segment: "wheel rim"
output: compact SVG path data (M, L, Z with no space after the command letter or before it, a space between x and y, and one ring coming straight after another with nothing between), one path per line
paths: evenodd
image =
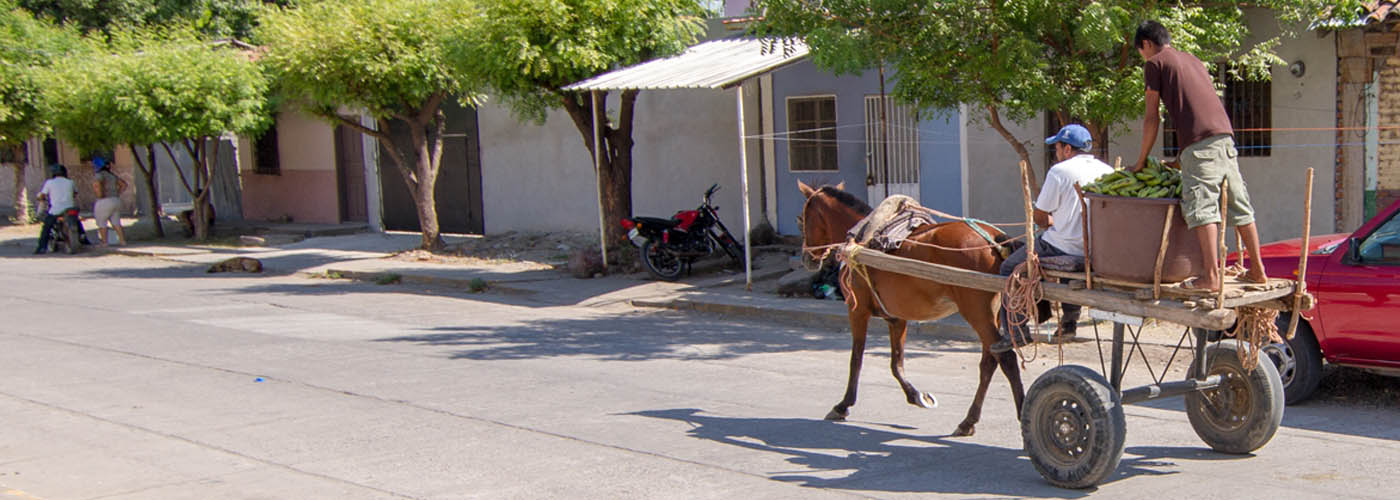
M1089 459L1094 429L1093 420L1089 412L1089 405L1073 392L1057 392L1049 396L1051 403L1040 412L1039 420L1045 432L1034 433L1050 452L1046 458L1063 467L1074 467Z
M1281 383L1285 387L1289 386L1296 374L1297 364L1295 355L1291 347L1287 342L1282 343L1277 343L1266 346L1262 349L1274 363L1279 373Z
M680 270L681 264L678 258L673 255L653 246L648 256L648 260L656 271L664 275L668 275L678 274Z
M1252 408L1254 407L1253 395L1250 390L1246 376L1238 371L1226 366L1211 373L1221 375L1221 383L1219 387L1201 392L1205 410L1202 414L1214 428L1227 431L1243 428L1251 421Z

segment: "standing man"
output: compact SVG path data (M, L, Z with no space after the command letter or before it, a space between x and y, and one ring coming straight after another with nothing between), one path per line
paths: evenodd
M1112 172L1112 167L1092 156L1092 136L1086 128L1077 124L1063 126L1056 135L1046 139L1046 144L1053 146L1057 163L1047 172L1046 179L1034 204L1033 219L1038 226L1046 229L1035 241L1035 249L1038 256L1047 257L1066 255L1081 257L1085 254L1080 200L1074 186L1089 184L1099 177ZM1075 335L1081 307L1077 304L1061 303L1062 314L1055 336L1056 341L1068 340ZM1001 264L1000 275L1010 275L1018 265L1026 261L1027 254L1025 246L1018 249ZM1014 347L1004 327L1002 339L990 346L992 353L1001 353ZM1025 330L1019 328L1017 344L1025 344L1032 340ZM1009 321L1004 314L999 324L1008 325Z
M1222 287L1223 279L1214 263L1218 260L1218 224L1223 222L1219 208L1221 181L1227 181L1229 221L1242 237L1249 255L1250 268L1243 279L1252 282L1264 282L1266 277L1259 251L1258 234L1247 190L1238 168L1231 124L1204 64L1198 58L1170 47L1170 35L1162 24L1149 20L1139 26L1134 37L1134 46L1145 61L1146 103L1141 154L1132 171L1141 170L1157 138L1160 123L1159 103L1164 105L1175 124L1180 144L1186 144L1179 156L1182 179L1182 214L1199 241L1205 272L1187 287L1212 290Z

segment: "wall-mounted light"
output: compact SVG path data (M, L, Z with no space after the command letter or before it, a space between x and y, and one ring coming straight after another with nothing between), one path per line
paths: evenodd
M1300 60L1294 62L1288 66L1289 71L1293 76L1302 78L1306 71L1306 67L1304 62Z

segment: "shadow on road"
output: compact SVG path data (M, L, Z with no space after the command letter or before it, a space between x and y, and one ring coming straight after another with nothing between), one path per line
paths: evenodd
M785 461L801 468L803 472L774 472L767 475L769 479L800 484L807 487L865 491L940 493L1002 497L1082 498L1095 491L1059 489L1042 480L1021 449L981 445L969 439L898 432L906 427L881 424L851 424L799 418L751 418L711 416L696 408L636 412L629 415L684 422L690 425L689 436L747 449L786 455ZM1109 482L1141 475L1175 475L1176 460L1216 460L1237 458L1201 448L1130 447ZM872 429L873 425L896 430Z

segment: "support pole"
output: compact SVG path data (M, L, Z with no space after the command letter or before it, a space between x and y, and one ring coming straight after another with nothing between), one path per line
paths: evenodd
M1302 239L1300 253L1299 267L1289 324L1285 336L1285 340L1291 340L1294 336L1298 323L1300 305L1303 297L1306 292L1306 283L1305 279L1307 267L1307 256L1309 252L1310 240L1310 219L1312 195L1313 173L1313 168L1309 167L1306 176Z
M743 82L736 86L736 104L739 153L741 172L741 183L744 229L744 257L746 289L751 291L752 287L751 233L750 203L746 145L746 135L744 119L744 105Z
M1228 181L1222 181L1220 189L1221 194L1220 209L1221 221L1218 235L1217 262L1207 264L1217 266L1218 276L1220 281L1217 299L1216 307L1223 307L1225 296L1225 282L1226 242L1225 238L1228 221Z
M593 89L590 93L593 126L594 146L593 150L596 184L598 197L599 211L600 250L604 272L606 275L608 263L607 255L606 222L602 178L601 157L600 116L606 116L599 109L598 91Z

